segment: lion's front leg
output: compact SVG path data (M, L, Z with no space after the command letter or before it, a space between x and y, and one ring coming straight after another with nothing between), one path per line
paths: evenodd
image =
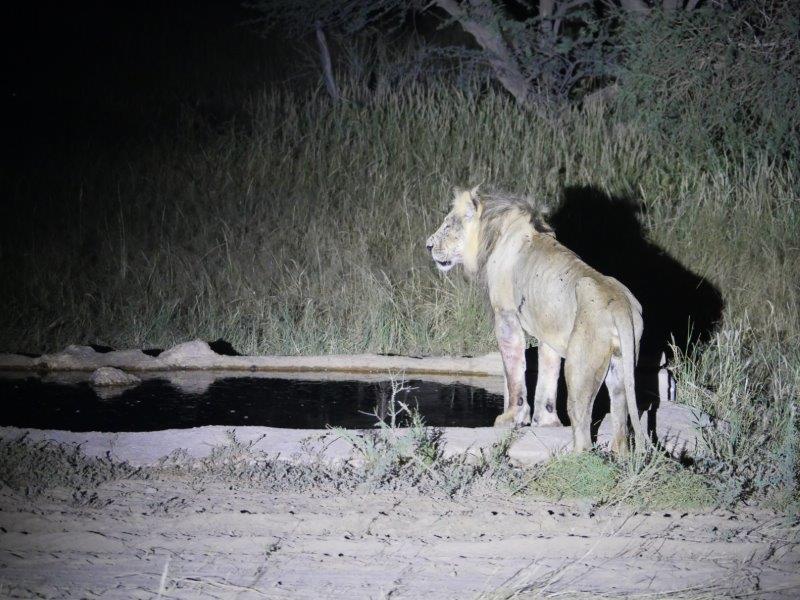
M538 357L537 378L534 399L534 410L533 423L540 426L548 426L561 425L556 410L556 404L559 376L561 369L561 356L553 349L545 343L539 340L537 352Z
M512 427L530 424L530 409L527 399L527 392L525 382L525 338L523 330L518 318L514 311L502 311L495 311L495 332L503 362L506 386L505 395L505 411L495 419L495 427Z

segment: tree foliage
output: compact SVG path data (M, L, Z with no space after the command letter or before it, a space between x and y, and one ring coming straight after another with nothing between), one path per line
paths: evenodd
M795 0L771 0L763 2L747 2L737 9L715 10L708 6L691 14L653 14L647 20L624 22L618 34L618 43L625 59L617 74L621 92L617 106L630 116L636 116L683 148L702 152L708 149L738 153L745 147L766 152L769 156L786 158L799 155L800 137L800 8Z
M692 149L710 143L719 148L737 148L745 144L782 156L796 151L800 110L800 8L796 0L762 0L755 2L732 0L361 0L257 0L250 5L261 13L261 22L270 30L280 29L296 36L322 27L338 36L339 48L352 46L367 33L407 32L420 17L461 32L459 40L443 35L424 41L404 67L416 77L435 77L440 73L430 67L437 60L457 64L461 72L486 74L526 107L562 106L608 90L619 91L619 107L643 117L654 127Z
M441 29L454 24L470 37L471 44L437 45L432 53L464 63L467 68L485 67L494 78L523 105L538 105L569 100L577 87L604 77L613 61L614 48L609 42L607 22L596 8L594 0L546 0L510 3L488 0L434 0L426 3L415 0L297 0L257 0L249 5L261 13L260 21L270 30L279 29L297 36L319 25L350 40L376 26L391 31L407 26L412 16L421 16L438 22Z

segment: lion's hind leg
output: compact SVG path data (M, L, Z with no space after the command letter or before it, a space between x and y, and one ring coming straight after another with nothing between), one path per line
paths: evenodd
M591 327L580 331L574 331L567 348L564 368L568 395L568 412L571 423L573 436L573 451L578 452L591 449L592 445L591 434L591 416L595 397L606 376L610 361L610 349L603 348L598 353L596 333Z
M612 452L620 456L626 455L628 448L628 409L623 374L622 358L616 355L611 360L605 382L610 398L610 409L612 424L612 438L610 448Z

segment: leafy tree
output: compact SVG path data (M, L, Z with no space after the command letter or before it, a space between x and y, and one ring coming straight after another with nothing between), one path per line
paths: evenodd
M316 30L329 90L335 99L338 95L329 61L324 31L334 31L350 38L377 25L389 30L403 26L411 15L425 15L439 21L442 26L454 24L471 37L477 51L462 45L440 49L440 53L453 57L463 66L481 66L520 103L527 106L562 104L612 83L616 76L624 47L615 37L623 21L642 22L654 14L665 16L690 13L704 4L715 10L730 8L726 0L553 0L253 0L247 5L263 14L260 20L269 29L279 29L294 35L306 34Z

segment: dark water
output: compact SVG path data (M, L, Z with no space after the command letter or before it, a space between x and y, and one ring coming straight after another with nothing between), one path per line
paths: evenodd
M110 399L100 398L88 383L66 385L44 382L35 377L24 379L0 379L0 425L29 428L111 432L142 431L215 425L246 425L306 429L317 429L332 426L351 428L370 428L378 421L372 413L385 414L392 388L390 382L370 383L351 381L337 382L237 377L216 379L204 393L186 393L163 380L149 380ZM502 409L503 398L482 389L459 384L450 385L413 380L405 384L415 389L398 393L396 399L418 409L428 426L490 427Z

